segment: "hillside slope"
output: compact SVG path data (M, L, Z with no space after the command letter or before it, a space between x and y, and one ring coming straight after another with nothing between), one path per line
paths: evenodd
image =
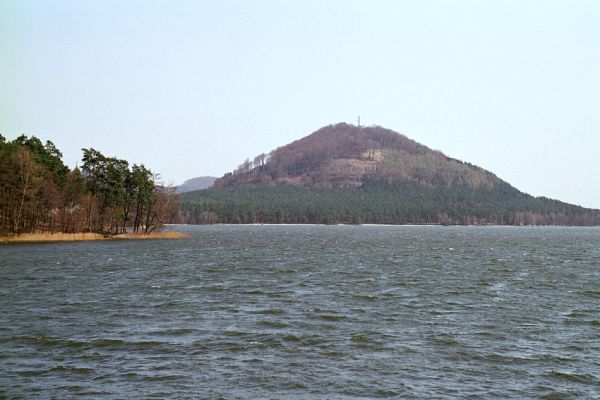
M426 184L441 183L448 186L455 184L465 184L476 187L483 186L492 187L500 181L496 176L482 169L450 158L438 151L432 150L396 132L380 127L360 127L341 123L322 128L308 136L275 150L268 155L260 155L240 165L232 174L228 174L214 183L218 187L237 186L245 184L273 185L277 183L286 183L303 186L324 187L360 187L367 177L376 177L391 181L412 181Z
M489 171L446 156L393 131L380 127L359 127L342 123L322 128L308 136L273 151L268 155L262 154L241 164L236 170L215 181L213 188L195 192L185 193L180 196L186 222L191 223L355 223L415 224L600 225L600 211L588 209L545 198L537 198L521 192Z

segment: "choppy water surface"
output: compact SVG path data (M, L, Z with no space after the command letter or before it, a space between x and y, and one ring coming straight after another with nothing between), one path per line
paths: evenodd
M600 395L600 228L533 228L258 226L211 226L207 227L178 227L194 236L186 240L94 242L0 246L0 397L15 398L380 398L594 398Z

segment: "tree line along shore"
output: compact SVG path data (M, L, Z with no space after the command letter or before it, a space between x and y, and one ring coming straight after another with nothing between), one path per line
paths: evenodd
M158 176L142 164L129 165L129 161L107 156L92 148L84 148L81 167L69 168L62 162L62 154L51 141L41 142L38 138L22 135L9 142L0 134L0 242L57 241L82 240L101 240L109 238L174 237L179 234L159 232L163 224L173 218L180 208L173 189L161 186L158 182Z
M22 135L10 142L0 135L0 242L103 240L115 238L152 238L182 236L178 234L161 232L162 225L169 223L208 224L284 224L505 225L600 225L600 211L581 207L542 197L534 197L520 191L486 171L430 150L396 133L374 128L374 132L342 124L325 128L306 138L272 152L268 158L261 157L216 181L215 187L176 195L174 189L160 184L158 175L144 166L106 155L92 148L82 148L81 166L70 169L62 162L62 154L51 141L41 142L38 138ZM370 165L368 170L356 169L361 162ZM333 146L331 151L322 152L323 143ZM374 146L381 148L363 151Z

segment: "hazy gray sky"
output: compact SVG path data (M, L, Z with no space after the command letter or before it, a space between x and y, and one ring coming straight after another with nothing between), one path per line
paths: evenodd
M81 159L81 147L94 147L105 154L144 164L174 184L198 175L220 175L235 168L243 160L298 139L323 126L343 121L354 123L359 114L364 125L376 124L395 130L448 155L486 168L523 191L600 209L600 1L281 1L56 1L0 0L0 132L11 140L22 133L52 140L64 153L64 161L72 167Z

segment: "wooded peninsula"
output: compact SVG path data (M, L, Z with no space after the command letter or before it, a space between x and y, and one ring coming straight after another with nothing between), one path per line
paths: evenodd
M51 233L73 234L78 233L88 233L107 237L126 234L150 234L178 213L179 205L172 189L163 187L157 183L158 176L143 165L129 165L128 161L104 155L93 148L83 149L82 165L71 170L63 162L61 153L51 141L41 142L38 138L22 135L9 142L0 134L0 235L5 236ZM43 236L41 241L49 240L49 236Z

